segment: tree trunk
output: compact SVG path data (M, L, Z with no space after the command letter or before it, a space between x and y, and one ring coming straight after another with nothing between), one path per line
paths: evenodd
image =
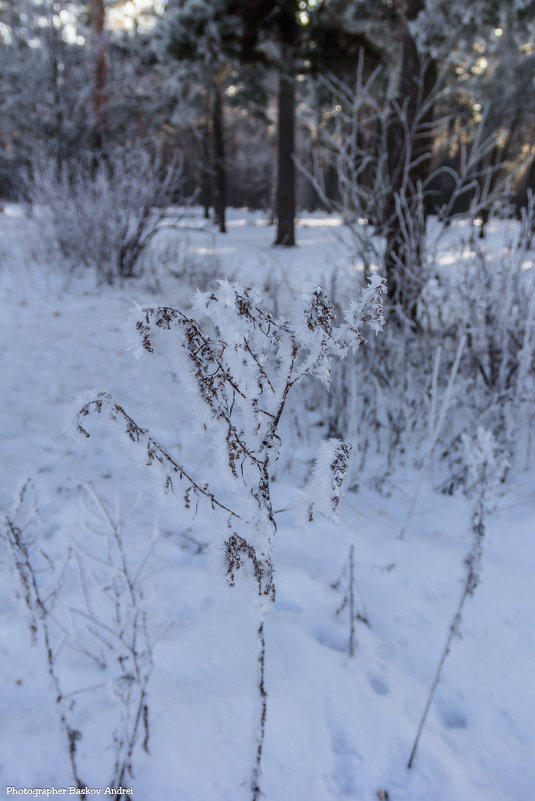
M211 187L210 174L211 172L210 161L209 132L207 124L202 129L202 155L201 178L201 201L204 211L204 218L209 220L209 212L211 204Z
M293 158L295 149L295 98L294 75L282 74L279 79L279 91L278 106L279 110L278 129L278 166L276 206L278 226L275 245L295 246L294 222L295 218L295 167Z
M223 114L221 90L217 84L213 87L212 108L213 159L214 175L213 196L214 200L214 212L215 220L219 227L220 233L226 233L226 223L225 219L226 205L226 187L223 120Z
M279 29L281 52L281 72L279 78L278 113L278 165L276 207L278 225L275 244L290 247L295 245L294 223L295 219L295 166L294 162L295 142L295 83L294 48L297 35L296 20L296 3L293 1L281 6L279 17Z
M388 199L385 211L386 244L384 258L390 300L399 304L411 319L415 319L421 264L421 248L425 231L425 212L421 190L422 185L429 174L433 141L432 121L433 115L433 106L429 99L437 80L437 69L435 60L422 58L408 28L405 24L396 108L387 130ZM408 22L414 20L419 12L425 8L425 0L409 0L406 18ZM410 231L409 242L404 229Z
M104 32L105 13L104 0L91 0L90 6L91 26L93 34L93 89L92 94L93 124L92 139L95 150L103 150L104 136L106 128L107 104L107 63L106 46Z

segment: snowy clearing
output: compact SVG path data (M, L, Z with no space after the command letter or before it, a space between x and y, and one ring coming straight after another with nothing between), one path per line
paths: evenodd
M0 453L0 510L9 515L23 481L32 478L41 522L39 549L43 572L73 555L57 593L56 617L64 631L56 658L67 709L82 736L76 742L80 778L88 787L105 789L113 775L114 738L127 708L112 657L104 665L71 647L73 641L87 642L86 617L110 615L106 582L115 577L99 560L111 521L121 533L131 571L143 567L141 603L151 638L153 665L147 691L147 724L134 746L133 773L122 781L138 801L236 801L250 797L250 776L255 757L257 717L255 599L246 581L227 587L219 546L227 518L207 508L184 510L180 486L166 499L143 464L136 465L110 422L97 419L86 442L65 432L75 399L92 387L107 392L201 483L207 480L231 506L234 490L220 479L207 435L196 432L187 394L162 361L133 358L130 316L134 303L189 307L194 288L212 289L215 277L232 278L265 294L276 314L286 315L294 291L314 279L346 301L358 266L351 263L338 219L312 215L299 221L297 249L273 249L273 231L258 214L230 213L228 235L218 235L197 216L183 233L162 234L147 256L153 266L141 280L118 287L97 286L91 273L60 274L46 253L37 264L27 255L30 224L13 205L0 215L1 356ZM530 798L535 780L534 597L534 466L515 470L500 492L495 511L486 517L481 582L464 607L460 630L443 670L411 771L406 763L463 587L471 541L472 502L458 489L450 495L436 492L432 468L427 471L403 540L399 536L420 479L420 471L409 453L379 482L372 480L384 470L384 457L373 454L341 504L339 524L321 518L308 526L296 523L294 506L312 466L323 431L320 409L305 409L306 396L298 396L283 425L283 448L272 486L278 526L274 547L277 595L265 618L267 714L261 788L267 801L364 801L387 797L394 801L511 801ZM32 645L30 618L6 541L0 539L0 670L3 676L0 787L52 788L73 786L68 749L40 631ZM355 655L349 656L349 549L354 548ZM448 234L439 262L459 264L458 229ZM488 248L497 251L509 237L505 224L491 223Z

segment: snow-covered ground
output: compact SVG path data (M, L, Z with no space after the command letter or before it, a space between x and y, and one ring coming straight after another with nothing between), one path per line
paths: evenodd
M120 694L111 662L105 669L68 645L89 635L80 623L80 605L104 615L102 576L92 567L79 567L81 553L99 554L108 522L90 495L93 490L121 532L132 573L143 563L143 604L152 641L154 667L148 688L148 741L143 728L133 755L134 774L123 779L138 801L238 801L249 798L258 724L256 609L245 587L227 588L221 566L221 554L209 544L228 521L216 512L184 510L180 488L174 499L163 498L145 467L134 463L110 422L98 421L88 441L65 432L73 400L89 388L105 390L202 482L211 481L225 494L211 458L209 437L198 437L180 384L158 360L137 363L131 352L128 322L133 303L187 306L200 267L202 289L216 276L230 277L270 293L272 305L283 312L293 290L310 278L343 287L352 270L336 219L312 216L300 222L296 250L272 249L273 230L258 216L233 212L226 237L210 229L173 234L163 244L169 269L121 287L96 286L91 276L66 276L21 257L27 222L12 206L0 216L0 378L0 508L3 516L11 511L22 481L33 479L41 525L36 551L44 570L75 552L59 589L55 615L66 634L54 658L69 712L82 735L76 744L80 779L89 787L104 790L113 775L114 734L121 726ZM426 477L403 541L398 537L420 478L410 459L389 477L388 492L379 493L364 483L344 496L339 525L323 519L306 528L296 524L292 508L315 453L302 415L300 437L289 420L283 431L287 440L273 486L279 526L274 552L278 592L266 618L266 662L267 722L261 786L266 801L363 801L387 797L395 801L522 801L532 797L535 780L535 606L534 471L516 472L486 522L481 583L464 607L461 631L445 664L411 771L406 763L466 577L465 557L470 549L472 503L460 491L452 496L435 493ZM1 675L0 796L8 798L7 788L60 788L74 785L66 739L42 640L32 644L30 618L5 539L0 540L0 669ZM348 604L337 614L349 590L349 551L354 546L357 611L355 655L350 657ZM189 276L176 278L187 262Z

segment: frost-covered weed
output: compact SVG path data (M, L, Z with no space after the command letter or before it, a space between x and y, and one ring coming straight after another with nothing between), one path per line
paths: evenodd
M70 760L72 775L77 787L83 787L79 772L77 746L81 733L72 720L72 708L65 695L58 669L58 654L63 632L59 629L59 639L54 617L56 599L64 578L64 569L56 570L40 544L41 523L37 509L33 485L28 480L20 490L18 501L11 514L5 516L0 528L0 537L7 542L13 566L18 576L26 608L30 616L29 624L33 642L42 637L46 658L46 667L56 694L56 702Z
M357 645L356 628L355 624L357 620L369 625L364 606L363 604L361 613L357 607L357 597L358 590L355 573L355 549L353 544L349 549L348 560L338 580L330 586L334 589L341 589L345 592L342 601L336 612L337 616L341 615L344 610L347 610L348 626L349 633L348 640L348 652L350 657L354 656Z
M118 788L132 777L135 752L139 744L148 753L149 739L149 704L148 689L153 663L153 653L150 626L144 604L144 573L151 549L150 543L139 562L126 553L120 513L115 514L88 484L83 489L88 517L82 537L77 533L61 556L51 553L43 535L32 483L24 483L16 508L0 524L0 537L6 541L29 615L32 639L42 641L46 662L75 783L78 789L103 783ZM103 746L87 760L86 738ZM93 713L95 709L105 709L105 724Z
M231 483L242 489L243 508L230 514L229 526L244 527L245 538L254 551L263 573L258 588L261 595L274 596L271 544L275 528L270 490L270 471L280 452L279 423L290 393L296 384L307 376L316 376L327 385L333 360L356 352L365 341L361 329L366 324L375 332L382 326L381 296L385 284L375 275L360 297L350 305L341 324L335 327L333 308L321 287L314 287L299 298L291 320L277 319L264 310L256 293L222 280L217 291L197 294L194 304L196 318L172 307L148 307L137 312L136 328L140 350L146 354L163 356L189 395L195 421L200 430L210 430L220 466ZM106 393L99 393L84 403L77 417L77 430L88 436L86 419L89 415L103 412L123 426L129 439L142 447L149 465L159 464L165 487L170 490L177 479L186 482L188 495L208 499L211 505L231 513L230 509L218 500L206 484L194 482L187 470L173 459ZM338 484L332 487L330 503L335 510L341 497ZM335 471L338 481L343 473L341 462ZM347 467L347 454L344 450L344 471Z
M328 517L337 519L342 493L342 489L349 465L351 447L350 443L344 443L337 439L331 438L321 444L311 480L303 493L302 499L306 514L306 521L312 522L316 511Z
M509 455L502 450L491 432L479 426L473 438L464 433L463 438L464 459L466 468L465 491L473 499L474 505L473 530L483 526L484 516L495 508L498 489L505 479L510 463Z
M467 476L466 483L467 492L472 499L473 504L471 522L472 544L465 558L466 576L461 596L451 623L444 648L441 655L428 697L419 725L407 767L412 768L419 742L425 723L440 677L454 638L460 634L463 608L467 599L473 595L480 581L483 539L485 534L485 516L494 509L496 495L499 485L503 481L509 465L509 459L501 450L491 432L479 426L475 438L464 435L463 440Z
M135 324L140 352L153 356L163 356L191 399L192 419L200 430L209 431L222 473L234 487L240 505L234 508L216 496L209 483L198 481L127 414L107 393L97 393L86 399L76 415L75 426L79 433L89 438L89 417L104 414L121 427L128 440L139 448L147 465L158 469L165 491L177 491L180 481L185 487L183 499L186 507L207 500L212 509L223 514L227 524L223 531L224 568L229 584L234 585L240 572L252 578L259 599L258 650L259 727L251 790L254 801L261 797L260 778L267 709L267 694L264 681L265 647L264 619L267 599L274 600L276 591L272 547L277 528L272 501L272 468L279 456L281 441L279 425L291 391L306 377L315 377L328 386L333 361L357 352L364 343L363 326L377 333L383 324L381 299L386 287L380 276L373 276L357 300L352 302L337 326L334 308L320 285L301 292L290 319L278 319L265 309L258 294L223 280L215 292L197 293L191 316L173 307L148 307L137 310ZM325 469L327 477L317 474L313 484L322 491L316 499L319 510L335 515L339 508L343 481L348 467L349 445L331 440L321 450L318 466ZM308 503L308 514L312 517L312 505Z

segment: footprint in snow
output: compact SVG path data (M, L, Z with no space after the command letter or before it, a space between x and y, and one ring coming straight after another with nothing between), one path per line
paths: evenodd
M390 692L390 688L386 681L381 677L377 675L369 675L368 677L370 685L374 692L378 695L388 695Z
M282 612L285 612L297 614L302 611L302 607L298 604L290 600L286 599L281 599L277 598L276 603L277 609Z
M461 729L466 728L467 724L466 718L462 712L452 703L444 703L438 707L438 714L443 726L449 729Z
M319 644L337 652L344 653L349 653L349 643L347 634L343 634L332 627L322 626L320 627L316 627L312 632L313 636Z
M331 775L336 791L340 798L353 796L358 788L356 779L362 764L362 757L341 724L336 719L331 711L327 716L327 725L330 733L333 762L333 769Z

